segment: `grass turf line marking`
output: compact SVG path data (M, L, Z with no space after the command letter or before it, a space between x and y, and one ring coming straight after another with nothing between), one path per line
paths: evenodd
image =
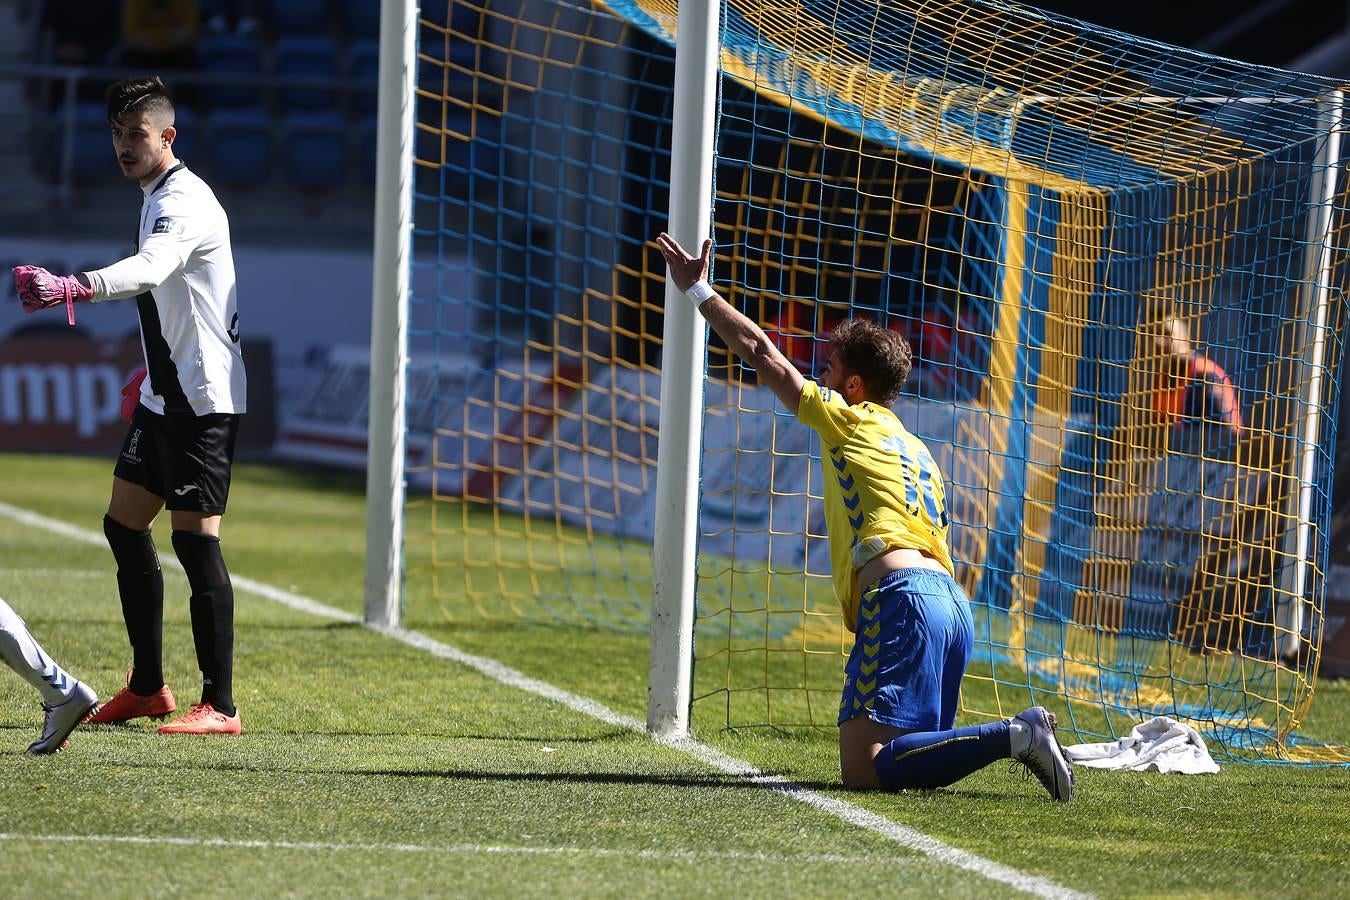
M231 579L234 585L255 595L312 615L350 623L364 623L361 617L278 588L231 573ZM43 529L81 543L107 548L106 538L100 533L73 525L0 501L0 515L22 524ZM176 558L160 557L161 568L167 568L181 574L184 570Z
M58 567L0 567L0 576L8 577L27 576L40 576L59 575L63 577L74 578L105 579L108 577L108 571L104 570L57 568Z
M737 851L634 850L596 847L479 845L469 844L436 846L401 843L367 843L321 842L128 835L83 835L0 833L0 843L88 843L184 846L278 850L349 852L388 852L475 855L516 855L533 856L566 855L702 862L714 860L761 862L781 865L786 863L879 864L894 865L894 858L811 853L790 855Z
M677 749L726 774L741 776L950 866L962 869L1048 900L1087 900L1091 895L1079 893L1046 878L1034 876L946 844L923 833L852 804L800 786L778 776L767 775L751 764L690 738L665 739L653 738L655 742ZM407 629L367 626L373 631L440 658L460 663L508 686L541 696L610 725L646 735L646 721L611 710L596 701L537 680L490 658L479 657ZM294 609L338 621L364 624L363 618L312 599L231 573L234 587ZM103 535L0 501L0 515L29 526L40 528L90 545L103 546L107 543ZM176 560L161 560L161 564L182 571Z

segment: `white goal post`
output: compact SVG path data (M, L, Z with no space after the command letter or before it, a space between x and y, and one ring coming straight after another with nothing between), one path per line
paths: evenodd
M706 344L706 327L701 317L669 278L666 282L655 509L647 725L650 732L672 738L687 735L692 680L699 471L701 456ZM683 0L679 5L672 121L669 232L689 251L696 253L711 230L720 15L716 0Z
M418 11L416 0L382 0L379 41L376 186L375 194L371 338L367 452L367 553L365 571L365 622L375 626L394 627L400 624L403 559L408 298L411 260L413 135Z

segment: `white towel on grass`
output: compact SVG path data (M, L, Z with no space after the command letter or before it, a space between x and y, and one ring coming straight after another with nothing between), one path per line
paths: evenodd
M1185 774L1213 774L1219 772L1219 767L1212 759L1203 739L1195 729L1168 716L1159 716L1134 727L1128 735L1113 742L1080 744L1064 748L1066 756L1075 764L1096 768L1119 770L1142 771L1154 768L1163 773L1175 772Z

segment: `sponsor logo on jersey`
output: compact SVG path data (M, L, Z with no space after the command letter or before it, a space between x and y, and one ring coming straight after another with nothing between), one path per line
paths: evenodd
M151 234L165 234L170 233L173 229L173 220L169 217L161 217L156 219L151 230Z

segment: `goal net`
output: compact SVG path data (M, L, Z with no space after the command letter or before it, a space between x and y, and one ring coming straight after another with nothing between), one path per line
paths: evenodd
M866 316L906 334L916 354L915 376L895 411L929 446L946 477L957 574L976 606L977 650L962 691L964 712L976 720L1047 702L1084 741L1113 738L1147 715L1184 718L1236 758L1313 759L1335 755L1294 735L1314 693L1321 637L1335 418L1344 333L1347 242L1341 85L1323 79L1209 57L1003 2L798 0L722 4L713 277L724 296L762 324L806 374L820 373L827 331L843 318ZM675 1L454 0L426 4L419 27L410 398L409 591L431 594L451 618L490 616L645 633L650 602L664 266L650 239L666 226L677 9ZM694 727L833 725L848 642L829 588L819 445L714 339L707 358L700 493Z

